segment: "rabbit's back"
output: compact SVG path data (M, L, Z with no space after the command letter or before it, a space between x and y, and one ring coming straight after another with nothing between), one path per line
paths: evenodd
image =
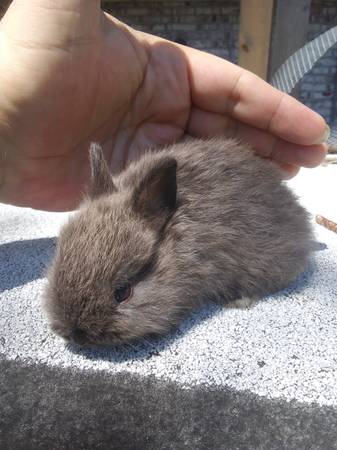
M178 193L180 200L179 210L171 225L171 229L175 231L180 229L185 246L180 244L180 251L190 254L193 247L194 258L198 259L196 266L206 267L208 282L217 287L217 291L226 292L228 299L250 296L259 296L284 287L293 280L305 269L312 246L312 235L307 213L283 181L280 171L274 163L259 158L245 145L232 140L214 139L207 141L195 141L178 145L171 150L178 162Z

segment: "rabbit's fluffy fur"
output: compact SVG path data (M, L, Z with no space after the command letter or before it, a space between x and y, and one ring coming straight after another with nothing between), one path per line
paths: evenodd
M157 153L148 153L115 178L111 177L101 151L97 145L91 146L92 183L90 193L78 211L61 230L55 259L49 271L45 297L45 305L53 331L67 339L82 344L118 344L152 334L163 334L180 322L188 312L208 301L226 304L237 299L257 298L285 287L305 269L312 245L312 235L307 213L300 205L293 194L282 181L279 169L272 162L256 157L246 144L224 139L194 140L171 146ZM121 302L116 292L129 293L129 298Z

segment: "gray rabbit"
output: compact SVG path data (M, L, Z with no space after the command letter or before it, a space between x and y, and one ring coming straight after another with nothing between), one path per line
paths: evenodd
M167 148L157 153L148 153L116 177L112 177L99 146L93 143L89 152L92 172L90 192L79 210L61 230L55 258L49 272L45 296L45 305L52 329L62 337L80 344L118 344L153 334L162 335L178 324L189 312L210 301L225 304L237 300L255 299L285 287L305 269L312 246L312 232L307 212L300 206L293 194L282 181L281 173L275 164L254 155L247 145L231 139L190 140Z

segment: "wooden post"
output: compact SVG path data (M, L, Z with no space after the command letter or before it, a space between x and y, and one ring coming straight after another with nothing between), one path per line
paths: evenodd
M239 54L238 61L239 65L255 73L264 79L267 79L268 71L269 52L272 26L273 8L274 0L241 0L240 5L240 24L239 47Z

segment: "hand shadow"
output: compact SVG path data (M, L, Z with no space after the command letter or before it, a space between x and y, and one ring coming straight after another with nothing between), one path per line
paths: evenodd
M41 238L11 242L0 245L0 293L6 290L10 290L16 287L24 285L29 282L44 277L44 273L48 264L52 258L55 248L56 238Z

